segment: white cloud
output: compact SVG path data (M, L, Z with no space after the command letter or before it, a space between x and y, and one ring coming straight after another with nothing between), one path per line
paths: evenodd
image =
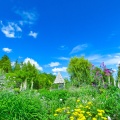
M12 51L12 49L8 48L3 48L2 50L7 53L13 52Z
M12 63L11 61L11 66L14 66L15 65L15 61L13 61Z
M57 72L66 72L67 67L56 68L56 67L52 69L52 72L56 73Z
M62 45L57 49L61 50L65 50L69 48L68 47L64 45Z
M2 27L1 30L5 35L6 37L13 38L17 38L21 37L21 34L19 34L23 31L22 30L16 23L12 22L8 22L6 26L2 24L4 23L1 22Z
M23 23L28 24L33 24L38 18L38 14L35 10L27 11L18 10L14 12L22 17L22 20L20 22L21 25L25 24Z
M96 63L100 63L99 64L103 62L106 64L104 65L117 65L120 61L120 53L115 53L108 56L109 55L93 55L86 57L86 58L92 62Z
M28 35L33 37L36 38L38 34L39 33L36 33L32 31L30 31L30 33Z
M54 72L53 75L57 75L58 74Z
M69 60L69 58L65 57L60 57L57 59L64 60Z
M47 64L51 67L55 67L60 65L60 63L58 62L52 62L49 64Z
M88 56L87 59L91 61L97 60L103 56L99 55L95 54L96 55Z
M83 44L81 45L75 46L70 53L71 54L76 53L83 50L89 46L87 44Z
M37 69L42 71L43 69L36 61L31 58L26 58L23 63L28 63L28 60L33 66L34 64Z

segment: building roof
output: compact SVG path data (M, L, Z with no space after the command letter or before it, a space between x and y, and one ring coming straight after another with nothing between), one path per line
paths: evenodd
M55 81L54 80L54 84L60 83L64 83L64 79L63 79L61 74L59 73L61 72L58 72L58 76L57 74Z

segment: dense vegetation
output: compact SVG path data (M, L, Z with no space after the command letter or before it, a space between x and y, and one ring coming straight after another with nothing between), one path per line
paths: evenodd
M44 88L49 89L53 83L54 79L55 79L55 76L51 74L43 73L42 74L39 70L38 71L36 67L29 62L27 63L22 63L24 62L18 63L17 59L16 61L14 65L15 66L11 66L11 64L10 60L8 56L4 55L1 59L0 62L0 72L1 76L4 75L6 79L5 81L6 87L11 88L15 88L16 90L16 88L21 90L33 88L34 89L39 89Z
M74 57L70 59L67 70L70 76L70 80L65 80L66 84L65 89L58 90L52 89L52 85L55 78L55 76L51 74L43 73L37 70L37 68L29 62L25 63L16 61L14 65L15 66L11 66L11 62L8 56L4 55L0 60L0 120L57 120L55 119L62 120L108 120L109 117L113 120L120 120L120 91L119 87L120 77L120 65L118 66L118 70L116 79L113 78L113 70L106 67L104 63L101 64L99 68L93 65L87 60L83 57L77 58L79 57Z

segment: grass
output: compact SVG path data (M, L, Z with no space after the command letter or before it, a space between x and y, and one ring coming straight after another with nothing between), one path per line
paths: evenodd
M89 111L88 109L82 108L82 112L84 109L85 113L84 115L86 118L86 120L91 120L96 117L97 120L102 120L102 118L97 118L98 113L97 110L104 110L104 117L110 116L113 120L119 120L120 116L120 101L119 103L120 97L120 89L119 89L115 87L111 87L107 89L101 89L90 86L85 85L78 88L74 88L72 87L66 90L55 90L51 91L45 90L40 90L24 91L19 93L6 91L0 91L0 120L57 120L55 119L62 120L79 120L76 116L79 112L75 114L74 115L75 109L79 108L78 107L78 104L83 106L85 107L87 103L91 102L92 104ZM68 107L69 108L69 112L64 110L58 113L56 113L57 108L64 109ZM90 112L91 116L87 117L87 112ZM77 100L81 100L78 103Z

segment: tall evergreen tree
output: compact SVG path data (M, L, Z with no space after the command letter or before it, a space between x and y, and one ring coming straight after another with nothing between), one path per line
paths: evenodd
M6 55L5 55L1 58L0 63L0 68L6 73L10 72L12 70L11 63L11 62L8 56Z

